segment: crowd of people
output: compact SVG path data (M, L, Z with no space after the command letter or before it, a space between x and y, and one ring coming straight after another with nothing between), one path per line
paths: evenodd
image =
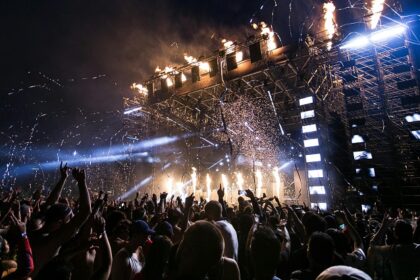
M14 190L4 192L0 202L0 233L1 279L31 279L160 280L203 279L212 280L345 279L383 279L410 280L420 276L420 231L418 213L404 209L381 209L375 206L368 214L360 211L351 212L345 206L334 211L322 211L304 206L283 204L277 197L257 197L248 189L245 196L240 196L235 205L228 205L224 199L224 191L220 186L217 191L218 201L206 201L191 194L183 200L178 197L168 197L167 193L153 194L139 194L131 201L114 201L102 192L92 195L86 183L86 173L82 170L60 165L60 182L45 196L38 190L27 196ZM60 195L70 172L77 182L78 197L71 198Z

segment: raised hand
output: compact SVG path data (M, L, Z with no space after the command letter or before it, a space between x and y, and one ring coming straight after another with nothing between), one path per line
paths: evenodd
M166 198L168 194L165 192L164 192L160 194L160 199L162 200L166 199Z
M72 174L74 178L77 182L84 182L86 178L85 173L86 172L82 169L81 169L76 168L72 169Z
M69 167L68 169L67 164L66 162L64 166L63 167L63 162L60 163L60 169L59 167L60 173L60 174L63 179L68 177L68 173Z
M186 197L185 202L185 208L188 209L192 207L194 200L194 194L193 192L190 196Z
M253 193L250 189L248 189L245 191L245 195L251 199L255 199L255 197Z
M26 224L18 219L13 213L14 212L11 212L10 217L11 222L12 226L13 226L18 229L19 233L26 233Z
M219 190L218 188L217 192L219 199L223 199L224 195L224 187L223 189L221 184L220 183Z

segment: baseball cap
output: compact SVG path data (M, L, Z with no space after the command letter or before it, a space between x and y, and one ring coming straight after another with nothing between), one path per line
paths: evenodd
M141 220L137 220L132 223L131 228L133 233L138 233L149 234L151 235L155 234L155 231L150 228L150 227L145 221Z

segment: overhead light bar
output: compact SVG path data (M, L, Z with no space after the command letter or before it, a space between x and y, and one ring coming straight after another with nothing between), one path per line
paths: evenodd
M341 46L340 45L340 49L359 49L371 44L382 42L401 35L407 30L407 26L400 24L395 26L384 29L374 32L367 36L364 35L357 37Z
M128 115L141 110L143 108L141 107L137 107L128 109L126 111L125 110L123 114L126 115Z

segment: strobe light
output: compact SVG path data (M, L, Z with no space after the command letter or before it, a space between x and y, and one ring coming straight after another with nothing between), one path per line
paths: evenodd
M387 28L374 32L369 35L365 36L366 35L359 36L347 42L340 47L340 49L359 49L365 47L370 44L374 44L384 42L400 36L404 34L407 28L408 27L401 24Z

